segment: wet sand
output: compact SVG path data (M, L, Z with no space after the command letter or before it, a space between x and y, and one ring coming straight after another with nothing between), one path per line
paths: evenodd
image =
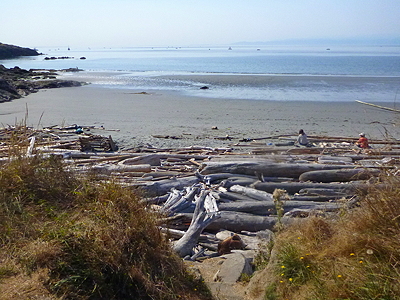
M126 148L148 144L157 147L183 147L196 145L214 147L221 147L235 143L242 138L259 138L275 135L292 134L296 136L300 128L310 135L358 137L358 133L363 132L371 139L382 139L388 136L400 139L400 115L395 113L374 108L354 102L276 101L213 99L202 97L189 97L170 91L137 91L131 89L105 88L93 84L81 87L43 90L24 98L0 104L0 126L13 125L24 120L28 111L27 125L37 128L54 125L64 126L74 124L85 126L104 126L105 130L92 130L93 134L111 135L121 148ZM226 136L234 137L231 141L218 139ZM177 138L154 138L155 135L168 136ZM394 103L383 103L378 104L392 107Z

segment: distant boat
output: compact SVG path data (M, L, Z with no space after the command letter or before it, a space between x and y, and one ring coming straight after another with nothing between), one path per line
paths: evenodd
M70 47L68 47L68 50L70 50Z
M331 49L329 48L325 49L329 51Z
M232 50L231 46L230 48L229 46L228 50Z

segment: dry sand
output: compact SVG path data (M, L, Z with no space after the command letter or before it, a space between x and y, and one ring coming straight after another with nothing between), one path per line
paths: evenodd
M25 119L25 115L28 110L27 124L35 127L76 124L84 126L89 125L104 126L105 130L93 130L93 134L111 135L122 148L126 148L148 144L156 147L199 146L222 147L234 143L243 138L259 138L274 135L292 134L296 136L300 128L310 135L344 136L357 138L359 132L365 132L370 139L381 139L388 135L397 139L400 133L398 127L400 115L392 112L381 110L353 102L340 102L334 103L309 101L275 101L214 99L183 96L176 92L166 91L146 91L146 95L132 89L104 88L93 84L81 87L45 90L11 102L0 104L0 122L2 126L15 124ZM153 138L153 135L172 136L180 139ZM228 136L235 138L229 142L215 138ZM378 103L382 105L393 106L389 103Z

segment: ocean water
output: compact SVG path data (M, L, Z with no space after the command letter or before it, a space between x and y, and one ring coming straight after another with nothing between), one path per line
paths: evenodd
M78 68L86 71L72 74L83 80L88 79L95 84L105 88L125 88L142 91L157 90L171 90L190 96L211 98L292 101L350 101L359 100L373 102L396 102L400 86L400 46L335 46L330 48L318 46L232 46L231 49L224 47L110 48L92 49L72 49L43 47L38 49L42 56L0 61L6 67L18 66L25 69L57 69ZM59 57L68 56L72 59L45 60L44 57ZM208 86L207 91L199 88L203 86Z

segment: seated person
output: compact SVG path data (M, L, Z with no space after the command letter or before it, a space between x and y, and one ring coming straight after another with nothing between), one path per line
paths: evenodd
M366 138L364 133L360 133L359 136L360 136L359 140L354 144L356 145L360 148L366 149L370 148L369 144L368 143L368 139Z
M299 134L297 138L297 139L296 143L303 146L311 146L311 144L309 142L308 138L303 129L300 129Z

